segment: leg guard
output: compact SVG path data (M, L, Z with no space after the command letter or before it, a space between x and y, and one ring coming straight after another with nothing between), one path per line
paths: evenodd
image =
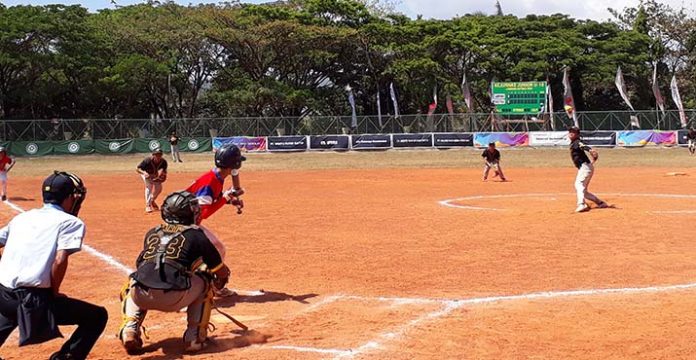
M214 297L213 287L209 280L206 280L199 276L193 276L192 281L203 283L203 289L197 299L187 307L187 318L188 324L187 329L184 335L184 341L187 346L187 350L197 350L195 345L201 345L206 341ZM195 286L192 283L192 290Z
M122 323L119 329L118 336L126 350L130 354L136 352L142 347L141 330L147 311L140 309L132 299L131 294L133 283L133 281L129 279L123 287L120 295L121 303Z

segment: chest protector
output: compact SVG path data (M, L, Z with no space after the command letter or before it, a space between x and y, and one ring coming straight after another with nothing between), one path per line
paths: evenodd
M166 290L186 290L190 288L192 272L185 264L185 253L186 239L182 232L194 227L192 226L173 226L177 232L165 232L164 226L159 226L147 240L146 248L141 255L141 259L136 271L131 276L136 282L143 286L151 289Z

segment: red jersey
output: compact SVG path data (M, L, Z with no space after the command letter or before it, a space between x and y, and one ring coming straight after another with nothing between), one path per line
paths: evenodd
M6 166L10 165L15 161L9 156L6 155L0 159L0 171L6 171Z
M227 203L227 201L223 196L224 178L221 177L217 168L215 168L199 177L199 178L185 190L195 195L201 208L201 215L199 220L199 224L203 220L208 218Z

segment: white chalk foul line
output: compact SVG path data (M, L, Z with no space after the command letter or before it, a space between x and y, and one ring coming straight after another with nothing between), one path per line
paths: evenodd
M86 252L98 258L106 263L112 267L128 275L132 273L134 270L123 264L111 256L101 252L90 246L86 244L82 245ZM14 210L20 213L24 213L26 211L24 209L13 203L8 200L7 199L4 203Z

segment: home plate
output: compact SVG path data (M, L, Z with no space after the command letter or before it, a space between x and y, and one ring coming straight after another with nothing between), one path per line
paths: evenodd
M253 321L262 320L266 318L266 316L260 315L232 315L235 319L243 323ZM217 314L213 314L215 315L211 315L211 320L214 322L219 323L227 322L231 321L224 316L225 315Z

